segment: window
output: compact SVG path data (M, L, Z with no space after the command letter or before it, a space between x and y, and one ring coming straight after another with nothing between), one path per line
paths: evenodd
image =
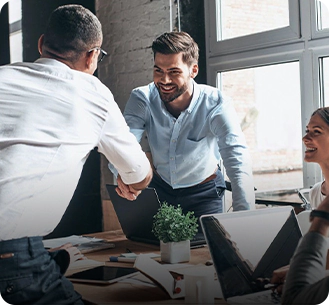
M320 0L316 2L317 14L317 30L321 30L328 29L329 27L329 1L327 0Z
M302 156L300 119L301 115L299 66L298 62L278 64L219 73L219 86L224 95L231 99L240 118L241 127L246 137L247 144L253 158L253 171L256 187L260 190L271 190L274 184L277 189L303 187L302 166L303 160Z
M318 107L329 104L329 0L298 1L294 0L209 0L205 1L207 49L207 75L208 83L221 89L224 96L232 100L239 117L252 156L255 187L260 191L268 191L309 187L322 179L320 167L316 164L303 161L304 149L302 141L303 134L312 112Z
M12 0L8 2L9 6L9 15L10 37L9 35L10 43L10 59L11 63L16 62L21 62L23 57L22 40L21 16L21 0Z
M321 90L323 97L324 104L325 106L329 106L329 57L323 57L325 58L321 58L319 62L321 69L321 80L322 78Z
M239 51L274 45L291 40L300 39L299 14L299 1L295 0L270 0L266 1L256 0L210 0L205 2L206 25L207 35L209 37L208 44L208 51L210 55L228 54ZM244 11L248 6L248 12ZM233 11L229 8L235 7ZM298 12L294 14L291 12Z
M218 24L217 29L220 40L224 40L233 38L257 33L289 26L289 11L288 0L278 0L269 2L262 0L246 0L244 1L228 0L217 1L218 10L217 11Z

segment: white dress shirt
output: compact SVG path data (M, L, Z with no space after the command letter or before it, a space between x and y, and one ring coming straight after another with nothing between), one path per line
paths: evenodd
M322 195L321 189L323 182L324 181L321 181L314 184L309 193L310 199L310 203L312 208L317 208L320 204L325 198L326 197L323 193Z
M149 169L149 163L134 135L130 131L109 89L94 76L71 69L66 65L53 59L39 59L34 63L19 63L0 67L0 241L28 236L44 236L51 232L60 221L72 197L80 177L83 166L91 150L97 147L118 170L124 182L128 184L138 182L145 178Z

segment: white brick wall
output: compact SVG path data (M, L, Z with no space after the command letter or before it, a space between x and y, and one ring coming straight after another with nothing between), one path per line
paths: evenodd
M110 88L122 112L133 88L151 83L153 76L153 54L151 48L152 41L163 32L170 31L170 4L169 0L96 0L96 13L103 27L103 36L104 36L102 48L108 52L108 55L99 66L98 71L98 76L103 83ZM107 166L107 160L102 156L101 163L102 178L101 187L102 199L107 199L108 195L105 189L105 183L113 183L113 177ZM141 145L145 146L144 141Z
M120 108L123 109L132 89L139 86L147 84L152 81L153 61L153 56L151 48L152 41L158 36L164 32L170 30L170 21L169 0L96 0L96 13L103 26L104 41L102 46L109 54L100 65L98 71L99 77L111 90Z

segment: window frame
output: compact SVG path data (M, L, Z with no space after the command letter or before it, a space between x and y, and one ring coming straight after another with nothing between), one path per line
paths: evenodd
M19 47L13 47L14 41L18 39L22 42L22 27L21 0L17 0L13 1L13 0L8 3L9 7L9 32L10 54L10 63L23 61L23 43L19 43Z
M314 22L312 19L311 28L311 37L314 39L320 38L327 37L329 36L329 28L328 28L321 30L318 31L317 28L317 6L318 0L315 0L312 4L310 8L311 12L311 16L315 16L314 18Z
M259 47L262 48L266 46L271 46L286 42L286 41L297 40L301 37L301 33L299 25L299 14L294 13L299 11L299 2L295 0L289 0L289 26L262 32L239 37L223 40L218 40L218 30L217 32L218 25L217 18L219 9L218 8L218 3L222 0L207 0L205 3L205 16L210 17L205 19L207 36L209 40L208 52L213 55L222 54L228 54L234 52L239 52L254 49Z
M217 25L216 16L218 15L216 3L217 0L205 0L206 28L206 45L207 79L207 84L217 87L217 77L218 73L240 69L257 67L266 65L270 65L294 61L298 61L300 65L300 75L301 119L300 128L302 128L303 134L311 114L315 109L323 105L320 89L321 80L320 69L320 58L329 56L329 29L325 30L317 31L316 8L316 0L307 1L299 0L289 0L289 11L290 25L287 27L220 41L217 41ZM321 168L315 163L307 163L303 160L303 183L305 188L311 187L317 182L322 180ZM301 150L304 151L303 143L301 138Z

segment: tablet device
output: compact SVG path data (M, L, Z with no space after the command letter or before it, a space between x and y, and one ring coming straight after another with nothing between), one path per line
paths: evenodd
M102 284L109 284L114 283L118 281L135 275L139 273L139 270L129 267L107 266L99 266L94 268L86 270L67 276L68 279L73 282L89 283Z

